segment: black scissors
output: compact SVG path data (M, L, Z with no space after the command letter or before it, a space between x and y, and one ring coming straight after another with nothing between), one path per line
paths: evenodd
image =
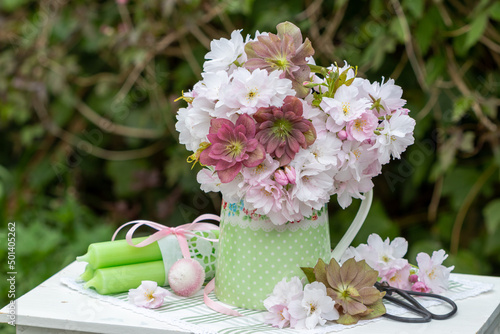
M402 317L389 314L384 314L383 316L396 321L411 323L420 323L429 322L433 319L438 320L444 320L453 316L457 311L457 305L449 298L435 294L429 293L418 292L400 289L389 286L387 282L380 283L378 281L374 286L380 291L384 291L387 293L383 298L408 310L422 317ZM451 305L452 309L449 313L443 314L434 314L421 305L412 295L434 298L442 300ZM406 302L397 298L392 295L393 293L397 294L409 302Z

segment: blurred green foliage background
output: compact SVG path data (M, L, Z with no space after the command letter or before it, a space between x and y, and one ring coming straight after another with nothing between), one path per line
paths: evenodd
M367 236L374 232L386 237L404 236L410 243L408 258L413 263L417 252L444 249L451 254L446 264L456 266L455 272L500 275L500 136L498 114L500 102L500 5L498 1L453 0L447 1L413 0L333 1L311 0L153 0L149 1L47 0L1 0L0 5L0 127L2 138L0 153L0 218L6 226L9 221L16 221L17 295L25 293L84 253L89 243L107 240L118 225L137 218L153 220L172 226L187 223L203 212L219 213L220 195L201 193L195 177L198 169L191 170L186 161L188 153L178 142L174 127L176 111L185 103L173 100L201 78L202 62L212 40L229 36L233 29L243 29L244 36L257 30L274 32L277 23L287 20L296 23L313 43L317 63L327 65L345 60L359 67L359 74L372 80L391 77L402 87L412 116L417 120L416 141L400 160L390 163L375 180L375 200L369 217L354 243L366 242ZM342 212L333 199L330 206L332 243L338 241L356 212L359 202ZM0 255L6 273L7 246L1 246ZM1 305L7 304L7 285L2 282ZM7 245L7 229L0 231L1 245Z

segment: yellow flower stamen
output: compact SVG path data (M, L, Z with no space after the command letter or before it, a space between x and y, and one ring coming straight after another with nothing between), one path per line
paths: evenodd
M342 102L342 109L345 116L346 116L350 113L351 109L350 104L349 102Z
M178 98L173 101L176 102L180 100L183 100L187 102L188 103L192 103L194 99L193 97L186 96L184 95L184 91L182 91L182 95Z

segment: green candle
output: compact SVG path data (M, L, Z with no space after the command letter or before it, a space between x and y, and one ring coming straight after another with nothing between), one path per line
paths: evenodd
M157 282L161 287L165 282L165 271L163 261L154 261L152 262L141 263L100 269L95 270L94 276L85 284L85 288L93 288L100 294L106 295L128 291L129 289L136 288L140 285L143 280L148 280Z
M87 253L83 256L77 257L77 261L87 261L93 268L97 269L130 264L147 262L161 260L162 258L160 248L156 242L144 247L134 247L129 245L125 239L105 242L95 243L89 245ZM147 238L143 237L141 238L133 238L132 240L135 245Z
M125 239L119 240L89 244L87 253L83 256L77 257L77 261L83 261L87 262L95 269L111 267L124 265L162 260L162 255L157 242L151 244L144 247L134 247L129 245ZM132 241L136 245L148 237L143 237L141 238L133 238ZM208 237L210 233L197 231L196 230L195 234ZM219 229L211 231L217 239L219 235ZM195 236L192 240L196 240Z
M87 265L84 272L80 275L80 279L81 279L85 281L89 281L94 275L95 269L89 264L87 264Z

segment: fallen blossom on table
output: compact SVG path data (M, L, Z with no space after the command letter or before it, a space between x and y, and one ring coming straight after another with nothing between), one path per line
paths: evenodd
M151 281L147 281L142 281L140 286L136 289L130 289L128 295L128 300L133 304L137 306L151 309L160 307L163 303L165 297L170 293L165 289L158 286L157 282Z

